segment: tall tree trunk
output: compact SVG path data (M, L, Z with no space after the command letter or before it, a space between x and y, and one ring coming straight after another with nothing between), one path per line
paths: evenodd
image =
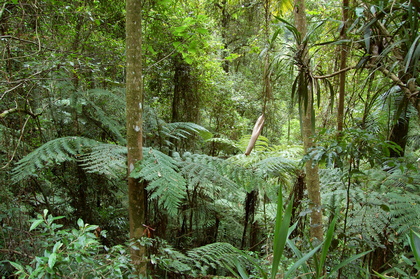
M339 95L337 115L337 129L339 133L343 131L344 115L344 109L346 77L346 71L342 71L339 76ZM343 25L340 31L340 39L343 40L347 39L347 34L346 36L347 28L348 13L349 5L349 0L343 0L342 9L342 17ZM340 48L340 71L346 68L347 57L348 51L348 45L343 43Z
M266 44L268 49L266 50L265 55L263 59L263 97L262 95L263 102L263 106L262 113L264 116L268 116L267 110L267 106L268 102L272 99L271 73L269 62L270 58L270 34L269 30L271 19L271 0L264 0L264 13L265 23L264 27L265 31L265 38Z
M127 62L126 69L126 114L128 161L128 176L134 168L135 163L142 159L142 81L142 34L141 23L142 1L138 0L126 0L126 58ZM130 238L135 241L139 239L144 235L143 224L145 223L146 211L146 196L144 184L133 178L128 177L129 212ZM132 260L135 265L137 274L143 276L147 276L146 263L146 247L137 245L139 249L131 249L131 256Z
M301 98L300 109L301 107L301 127L305 153L313 146L313 125L315 120L313 114L313 88L309 74L310 69L309 64L308 51L306 45L301 42L297 42L300 44L297 48L301 50L299 60L299 69L301 76L302 74L306 78L300 79L299 83L305 83L298 86L300 95L306 94L307 96ZM311 238L315 240L322 241L323 237L322 212L321 207L320 184L319 181L318 166L312 164L312 160L308 160L305 165L306 177L306 182L310 204L311 215L310 232ZM307 32L307 26L305 10L306 9L304 0L294 0L294 16L296 28L300 33L302 38L304 38Z

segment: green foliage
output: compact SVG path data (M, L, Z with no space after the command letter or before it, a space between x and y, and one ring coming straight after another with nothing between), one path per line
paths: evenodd
M96 173L108 176L108 177L115 178L122 177L126 175L126 160L127 148L123 146L112 144L99 143L93 146L77 159L80 164L87 172L92 173Z
M258 183L262 183L264 181L259 177L254 175L253 172L234 163L215 157L205 155L188 153L184 153L180 159L181 161L183 174L189 179L189 184L193 186L196 185L202 185L207 186L212 185L221 190L233 193L239 189L252 189L252 187L257 187Z
M183 253L175 249L164 240L160 239L152 240L152 246L156 245L158 249L157 253L151 255L151 263L158 266L168 272L196 277L210 275L212 269L222 270L226 272L230 272L237 278L259 278L257 277L248 277L246 270L250 270L254 273L265 278L266 275L264 271L259 265L259 260L234 247L230 243L217 242L191 249Z
M408 236L409 243L414 255L415 260L417 265L417 270L419 270L420 272L420 234L417 232L413 230L411 230Z
M385 190L374 191L366 189L361 189L356 183L352 183L349 193L351 202L348 223L348 233L350 237L350 246L355 247L362 245L367 245L370 249L378 247L383 247L385 241L398 242L402 239L392 237L393 234L399 235L407 233L409 229L416 225L419 221L419 208L414 205L419 203L417 195L400 192L401 187L396 184L391 184L391 179L395 183L403 177L402 175L390 175L383 171L379 170L366 171L366 174L358 174L355 179L360 180L366 179L365 183L370 186L377 181L368 177L376 177L379 183L387 186L383 188ZM347 198L347 192L346 185L341 182L342 173L338 170L325 170L321 172L321 182L326 190L322 196L326 208L332 211L346 206Z
M18 162L13 170L12 174L15 181L19 181L29 176L39 176L39 171L45 168L60 164L66 161L75 161L84 153L93 146L99 145L99 142L91 139L80 137L64 137L51 140L27 155Z
M129 256L122 246L116 246L109 248L104 247L100 242L100 239L94 233L98 226L86 224L80 219L77 221L78 229L63 229L61 224L57 224L57 220L64 218L63 216L55 217L49 214L45 209L43 215L39 215L37 219L33 220L29 231L39 231L37 235L39 244L45 249L42 255L35 257L29 265L22 265L17 262L10 262L16 270L16 274L20 279L29 278L127 278L132 270L129 261ZM101 236L105 236L105 232L101 232Z
M378 135L372 133L363 129L348 129L339 136L333 131L325 130L318 134L318 138L316 147L310 149L304 159L304 161L311 159L314 164L324 163L326 167L333 168L331 167L347 168L350 166L356 169L360 166L361 163L369 163L370 166L381 165L387 161L391 150L402 150L399 146L392 142L384 139L378 139Z
M168 211L169 214L173 216L177 214L178 207L186 195L185 188L186 183L184 178L179 174L177 161L161 152L153 149L143 148L144 155L144 159L140 161L130 175L135 178L139 179L140 178L145 180L149 183L146 188L151 194L150 199L158 199L159 204Z
M288 205L283 215L283 200L281 190L278 193L277 212L274 235L273 246L273 259L271 271L271 277L272 279L276 278L280 260L282 256L289 234L288 234L292 211L293 202L289 201Z

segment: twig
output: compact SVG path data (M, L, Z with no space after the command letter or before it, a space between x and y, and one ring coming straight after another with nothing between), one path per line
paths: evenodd
M5 253L10 253L19 255L27 257L31 259L34 259L34 257L22 252L14 250L8 249L0 249L0 252Z
M3 169L4 169L8 167L13 160L15 156L20 143L22 140L25 128L30 118L30 116L28 116L21 130L21 134L18 140L18 143L17 143L12 155L12 156L8 162L2 167L0 168Z
M145 72L149 71L152 67L156 66L156 65L170 56L176 51L174 50L172 51L168 54L156 62L154 63L144 70Z

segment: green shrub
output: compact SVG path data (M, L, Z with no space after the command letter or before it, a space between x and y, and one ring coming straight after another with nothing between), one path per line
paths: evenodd
M55 217L49 215L47 210L44 210L43 215L39 215L37 219L33 220L29 231L38 230L37 239L44 250L43 254L39 256L35 256L29 265L25 265L15 262L10 262L18 272L15 273L19 279L28 278L122 278L128 278L132 272L132 268L130 264L130 257L124 246L115 246L108 248L100 243L100 236L105 237L105 232L97 230L98 226L86 224L80 219L77 221L78 229L61 229L62 225L56 223L55 221L64 217Z

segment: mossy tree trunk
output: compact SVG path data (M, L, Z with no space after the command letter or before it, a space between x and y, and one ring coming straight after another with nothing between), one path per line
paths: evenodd
M126 0L126 58L127 62L126 69L126 115L128 159L128 175L133 170L136 163L142 159L142 93L142 33L141 24L142 0ZM146 211L146 196L144 184L136 179L128 177L129 212L130 238L135 241L139 239L143 236L144 232L143 224L145 223ZM146 250L144 246L136 245L139 249L131 249L131 254L132 260L136 267L137 274L143 276L147 276L146 267Z

